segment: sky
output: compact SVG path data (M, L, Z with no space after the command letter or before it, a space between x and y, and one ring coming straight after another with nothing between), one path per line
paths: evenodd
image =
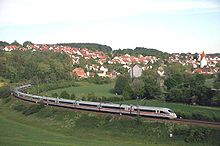
M97 43L110 46L114 49L120 49L140 47L152 48L171 53L192 53L205 51L207 53L220 53L220 0L0 0L0 40L9 42L10 43L16 40L20 43L29 40L36 44L75 43Z

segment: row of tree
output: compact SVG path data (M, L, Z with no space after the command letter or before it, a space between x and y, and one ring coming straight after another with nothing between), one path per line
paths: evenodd
M145 72L144 75L141 76L143 77L131 79L128 75L124 76L118 76L117 80L116 78L116 83L114 89L114 90L117 94L122 95L127 98L127 97L138 98L143 98L150 99L160 97L162 92L161 92L159 84L157 81L157 77L155 71L147 71L149 72ZM145 74L148 73L148 75Z
M110 53L112 50L112 48L110 46L98 44L96 43L62 43L57 45L65 45L77 48L87 48L94 51L98 50L96 51L101 51L106 53Z
M166 58L170 55L167 53L163 52L156 49L148 48L141 47L137 47L134 49L123 49L113 50L113 54L120 54L120 55L124 54L128 54L133 56L137 56L141 54L145 56L155 56L161 58Z
M15 40L16 41L14 41L11 43L9 43L5 41L0 41L0 47L4 47L9 45L22 46L22 45Z
M117 78L114 90L117 94L123 95L125 97L131 97L135 99L138 98L143 98L147 99L158 98L165 100L168 102L178 102L188 104L212 105L220 105L220 93L214 90L209 87L207 87L205 83L207 76L200 74L195 74L193 75L185 71L187 69L184 67L178 67L174 64L172 64L166 68L166 77L160 77L156 72L156 70L151 70L145 71L143 75L139 78L132 79L128 76L120 76ZM220 81L220 75L218 75L215 82Z

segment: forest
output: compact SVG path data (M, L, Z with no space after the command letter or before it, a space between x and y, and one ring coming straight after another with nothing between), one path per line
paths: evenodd
M67 80L71 79L70 70L71 72L71 59L67 54L63 53L56 53L52 51L43 52L39 51L22 51L16 50L10 52L0 51L0 68L1 68L0 72L0 76L6 79L11 80L9 81L13 83L16 82L21 82L30 81L33 83L45 83L54 82L60 80Z
M141 54L144 56L153 56L161 58L167 58L169 55L169 53L163 52L156 49L148 48L141 47L137 47L134 49L123 49L113 50L113 54L118 55L124 54L128 54L133 56L137 56Z

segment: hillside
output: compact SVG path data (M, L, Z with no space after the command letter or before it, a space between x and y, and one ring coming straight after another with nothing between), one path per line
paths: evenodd
M33 52L31 51L25 51L15 50L10 52L2 51L0 49L0 76L11 81L12 82L23 82L21 81L27 82L27 80L32 81L32 83L46 82L44 83L53 82L59 80L69 80L70 78L71 65L70 63L71 59L67 54L61 53L57 53L52 51L48 51L44 52L38 51Z
M113 54L128 54L134 56L136 56L142 54L144 56L153 56L163 58L165 58L169 56L169 54L165 52L160 51L156 49L148 48L141 47L137 47L133 50L134 49L126 49L120 50L122 49L116 50L115 51L114 49Z
M217 140L220 134L218 129L211 129L203 127L192 127L185 125L178 125L174 124L144 121L143 119L137 118L130 119L116 115L106 115L84 112L62 109L29 104L10 98L0 100L0 141L0 145L9 146L19 145L26 146L42 146L40 145L49 146L104 146L114 146L118 145L123 146L143 146L147 145L152 146L177 146L181 145L188 146L192 145L196 146L209 145L215 146L219 145L219 141ZM168 137L170 132L173 132L174 136L173 138Z
M104 45L93 43L61 43L57 45L62 45L69 46L77 48L87 48L93 51L97 51L95 50L99 51L106 52L104 53L111 52L112 50L112 48L110 46Z

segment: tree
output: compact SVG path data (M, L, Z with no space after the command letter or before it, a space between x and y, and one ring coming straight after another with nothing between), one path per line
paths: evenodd
M171 77L168 77L165 81L164 83L168 90L169 90L174 87L178 85L177 81Z
M10 44L10 45L21 46L21 44L19 44L15 39L15 41Z
M131 87L133 92L133 96L138 97L136 96L140 97L143 97L144 93L144 82L142 80L135 78L131 84Z
M0 46L4 47L9 45L9 43L4 41L5 42L1 41L0 42Z
M217 62L216 67L220 67L220 63L218 63Z
M195 74L192 78L191 83L191 87L193 87L200 86L205 84L205 78L206 80L205 75L201 74Z
M56 93L52 93L51 96L55 98L59 97L58 96L58 94Z
M166 101L179 102L180 102L184 99L182 99L182 94L183 94L181 89L176 88L172 88L172 90L171 88L166 99Z
M181 102L190 104L192 101L191 92L190 88L186 87L183 87L181 88L182 92L182 96L181 94L182 98L182 101Z
M219 89L220 89L220 73L218 73L216 79L215 78L214 88Z
M32 45L34 44L30 41L26 41L23 43L23 47L27 47L28 45Z
M118 79L117 77L114 89L115 92L120 95L123 93L124 89L128 87L129 85L128 79L126 77L122 76L118 76Z
M196 87L192 89L192 94L193 96L197 96L198 97L197 99L197 103L203 105L210 105L211 103L211 99L213 96L213 90L212 92L211 88L209 88L204 85L199 85L201 86L196 86Z
M0 74L3 78L10 79L12 83L13 82L16 82L22 80L30 80L34 81L33 77L34 77L38 78L39 82L39 83L44 82L53 82L59 80L68 80L72 77L70 76L71 66L70 64L71 58L67 55L50 51L46 52L36 51L37 52L16 50L9 53L8 53L4 51L0 51Z
M144 71L142 76L141 79L144 83L144 95L143 97L150 99L159 97L160 96L161 98L161 95L160 82L158 82L160 78L159 73L158 75L157 70L153 69L154 70L148 70Z
M1 87L0 88L0 98L5 98L9 97L11 93L10 86L9 85L5 85Z
M70 97L69 92L68 94L66 90L63 90L60 95L59 98L64 98L69 99Z
M76 99L76 96L73 92L70 97L70 99Z
M213 105L220 106L220 92L216 93L216 94L212 99L212 101L211 101Z

